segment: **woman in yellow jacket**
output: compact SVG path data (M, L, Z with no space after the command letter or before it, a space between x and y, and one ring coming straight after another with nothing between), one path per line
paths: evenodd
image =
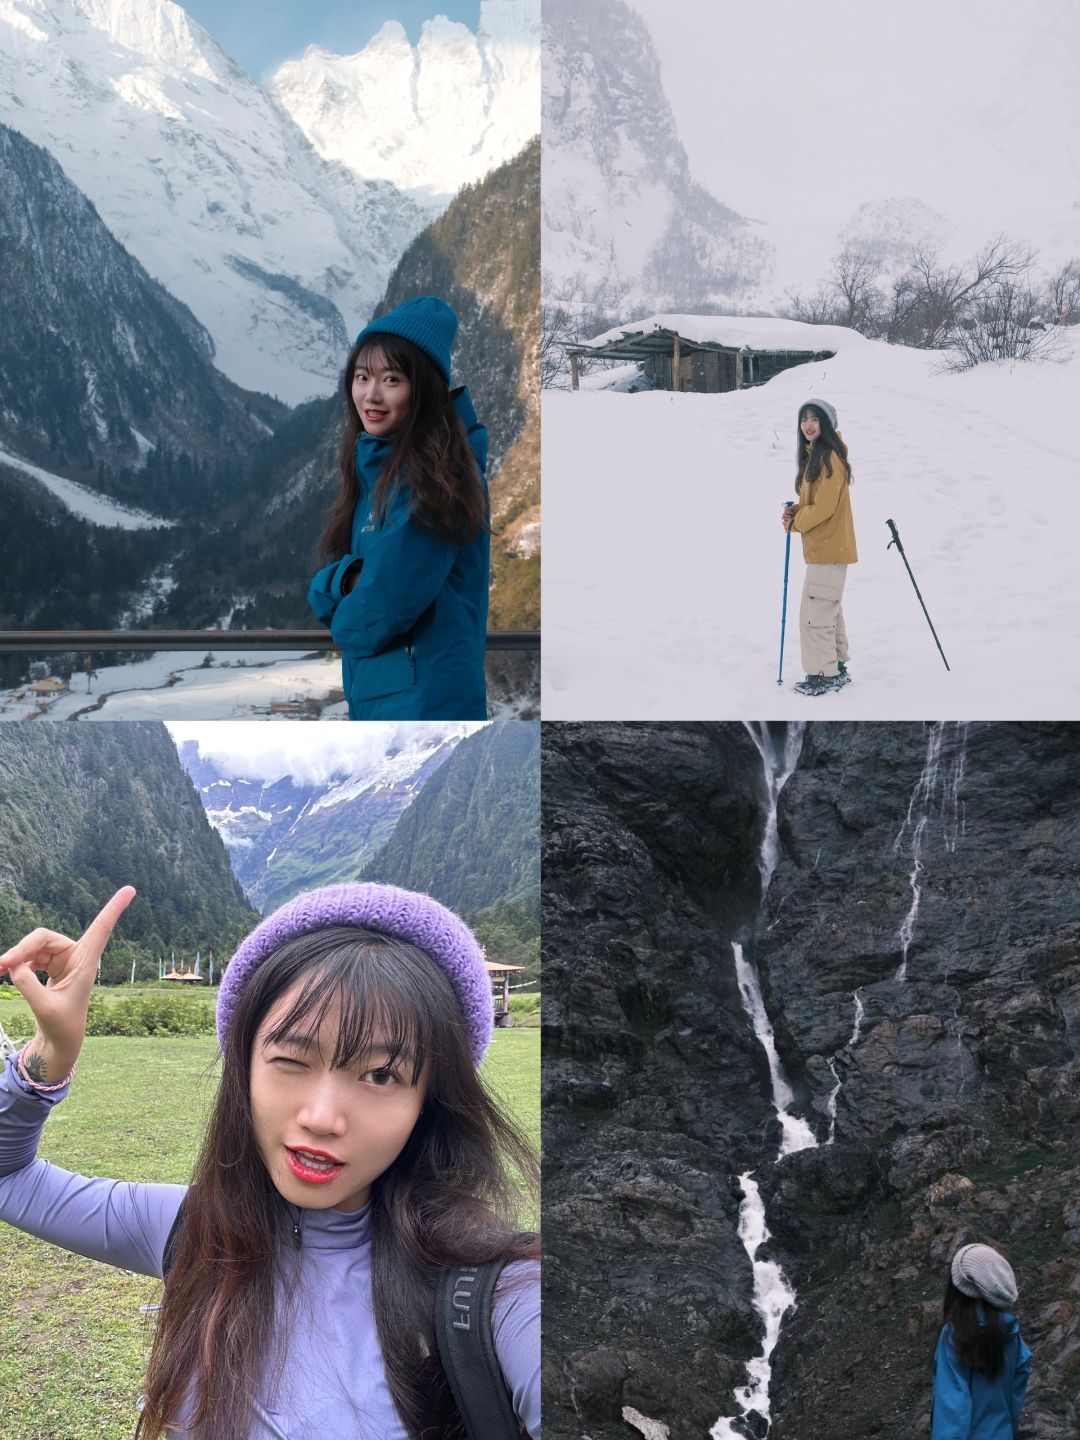
M793 688L801 694L820 695L840 688L851 680L847 672L848 644L841 602L848 566L858 559L850 497L852 478L847 448L837 429L837 411L827 402L817 399L800 410L797 435L799 503L784 506L782 521L785 529L801 533L806 571L800 611L800 636L803 668L807 677Z

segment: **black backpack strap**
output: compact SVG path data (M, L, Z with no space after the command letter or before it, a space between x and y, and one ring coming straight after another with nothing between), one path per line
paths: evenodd
M492 1298L504 1262L497 1261L477 1266L454 1264L443 1269L437 1279L435 1303L435 1328L440 1359L469 1440L520 1440L522 1428L516 1417L494 1345L492 1318Z
M183 1235L184 1216L187 1192L185 1192L166 1240L162 1261L162 1273L163 1279L167 1277L181 1246Z

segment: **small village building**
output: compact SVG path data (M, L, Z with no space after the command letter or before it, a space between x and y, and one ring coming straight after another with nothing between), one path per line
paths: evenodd
M177 972L175 969L161 976L163 980L168 981L202 985L207 983L205 977L196 974L192 971Z
M495 1022L497 1026L506 1026L509 1022L510 1008L509 1003L510 979L512 974L521 971L524 967L505 963L488 961L485 955L484 964L493 982L493 1002L495 1010Z
M32 694L39 697L52 697L69 692L70 688L68 682L58 677L50 676L35 681L30 685L29 689Z
M570 358L572 389L580 388L581 363L584 359L637 363L650 389L704 393L727 392L761 384L792 366L833 358L846 339L862 340L858 333L841 326L822 326L770 317L659 315L621 326L567 349Z

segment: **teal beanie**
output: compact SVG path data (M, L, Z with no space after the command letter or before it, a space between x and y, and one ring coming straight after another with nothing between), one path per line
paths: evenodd
M451 376L451 352L458 326L457 318L452 308L444 301L434 296L424 296L404 302L380 318L369 323L357 336L357 343L382 334L396 335L410 341L427 354L439 369L449 385Z

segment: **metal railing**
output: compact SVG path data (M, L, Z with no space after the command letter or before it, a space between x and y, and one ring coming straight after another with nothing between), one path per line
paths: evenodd
M122 630L32 630L0 631L0 654L84 652L105 653L151 651L329 651L338 649L327 630L180 630L176 629ZM496 631L486 634L487 652L524 652L540 650L540 631Z

